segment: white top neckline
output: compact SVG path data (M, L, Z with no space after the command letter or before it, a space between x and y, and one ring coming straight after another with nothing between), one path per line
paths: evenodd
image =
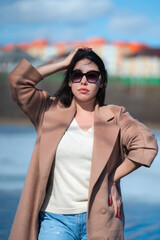
M86 134L94 132L93 131L93 125L86 131L81 128L78 123L76 119L74 117L73 121L73 124L77 124L76 125L80 130L83 134Z
M86 132L81 129L73 117L73 120L64 134L58 145L55 156L54 174L52 173L51 182L50 186L54 186L52 188L48 188L42 210L54 213L61 214L76 214L88 211L87 210L88 202L88 194L90 175L91 164L92 160L93 142L93 126Z

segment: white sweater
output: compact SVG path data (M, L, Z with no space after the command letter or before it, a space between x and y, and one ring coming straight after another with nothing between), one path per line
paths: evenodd
M60 214L76 214L88 211L87 210L88 198L88 193L90 174L92 154L93 144L93 127L86 132L81 129L78 124L74 118L61 140L58 146L55 158L55 166L52 192L48 202L47 207L43 210L50 212Z

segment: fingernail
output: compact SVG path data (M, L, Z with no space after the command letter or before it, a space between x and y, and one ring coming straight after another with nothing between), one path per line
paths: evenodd
M118 216L119 220L120 218L120 213Z
M108 204L109 202L109 206L111 206L111 201L110 198Z
M115 216L117 219L118 215L118 214L116 214Z

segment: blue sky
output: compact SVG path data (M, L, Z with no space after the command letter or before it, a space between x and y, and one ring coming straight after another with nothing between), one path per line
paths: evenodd
M115 40L130 41L137 41L148 44L153 47L160 47L160 0L80 0L0 0L0 45L4 45L10 43L29 42L38 39L47 39L51 42L63 41L84 40L99 36L104 38L109 41Z

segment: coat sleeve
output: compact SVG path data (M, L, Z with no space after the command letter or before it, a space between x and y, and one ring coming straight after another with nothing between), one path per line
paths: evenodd
M49 104L50 98L47 92L40 90L36 89L36 85L42 80L42 76L40 74L26 59L22 59L22 60L10 74L9 77L9 83L11 94L13 99L19 106L22 110L30 119L36 128L38 127L41 117L47 106Z
M128 157L127 158L132 161L139 163L149 168L157 154L158 150L158 146L155 137L149 129L143 124L131 117L129 113L125 111L124 107L123 109L122 107L121 112L119 118L120 131L121 139L121 144L122 150L124 154L124 158Z

